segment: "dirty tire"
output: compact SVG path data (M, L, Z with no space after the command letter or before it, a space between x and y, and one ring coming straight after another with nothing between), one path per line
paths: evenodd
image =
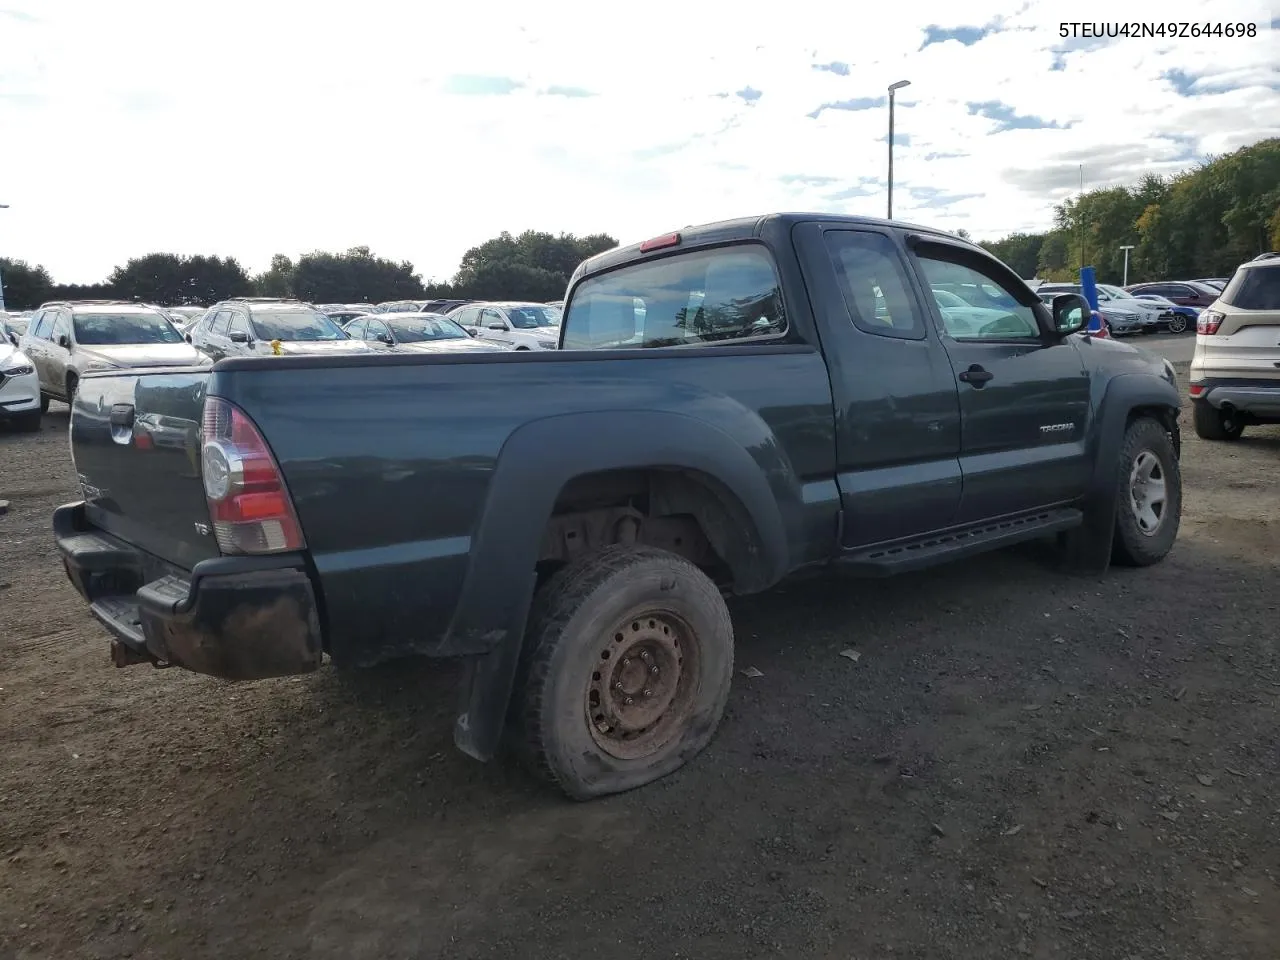
M1176 539L1180 522L1182 495L1180 466L1169 434L1164 425L1149 417L1139 417L1128 426L1122 443L1116 475L1117 493L1116 530L1113 545L1113 562L1128 566L1146 566L1159 562L1168 554ZM1163 484L1165 500L1160 522L1152 530L1144 530L1132 491L1134 471L1151 462L1153 456L1156 463L1155 470Z
M1196 434L1202 439L1213 441L1233 441L1239 439L1243 432L1244 427L1238 416L1214 408L1206 400L1194 400L1193 405L1193 423Z
M531 612L525 653L512 711L516 748L531 771L574 799L583 800L640 787L673 772L708 745L720 721L729 695L733 666L733 632L728 610L717 587L702 571L684 559L657 548L612 546L579 558L556 573L538 593ZM600 743L606 736L590 717L590 697L631 659L614 650L631 650L632 628L651 627L655 623L678 623L684 642L682 664L662 678L676 689L669 707L652 727L661 735L664 724L672 724L664 739L640 747L648 751L644 756L617 756L629 750Z
M78 376L75 374L68 374L65 381L66 395L66 402L70 405L74 405L76 393L78 386Z

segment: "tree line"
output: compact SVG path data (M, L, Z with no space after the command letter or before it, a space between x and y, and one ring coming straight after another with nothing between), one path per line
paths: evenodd
M205 305L235 296L266 296L296 298L313 303L380 302L388 300L450 298L548 301L562 297L573 270L583 259L618 245L616 240L603 233L582 237L528 230L516 236L506 232L466 251L455 275L446 282L424 282L411 263L380 258L363 245L340 253L313 251L296 259L277 253L265 271L252 276L232 257L155 253L131 259L98 284L56 284L45 266L0 258L0 274L6 307L16 310L33 308L46 301L60 299L116 299L172 305Z
M1239 264L1263 252L1280 249L1280 138L1271 138L1208 161L1173 177L1145 176L1135 185L1090 191L1056 206L1053 229L1043 233L1020 233L982 244L1023 277L1059 281L1076 280L1080 264L1095 266L1099 281L1120 284L1124 273L1124 246L1131 245L1128 275L1129 283L1231 275Z

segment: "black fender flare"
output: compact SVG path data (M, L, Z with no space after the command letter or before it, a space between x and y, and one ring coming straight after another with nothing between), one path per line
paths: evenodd
M780 580L790 564L788 529L781 500L793 493L799 506L798 482L777 443L749 446L714 424L680 413L656 411L601 411L569 414L536 420L517 429L504 443L489 484L487 498L473 537L467 575L440 655L470 655L454 736L460 750L485 761L496 751L510 696L536 582L535 568L545 528L561 490L572 478L601 471L631 469L694 470L715 480L730 512L744 527L749 548L733 572L738 587L756 591Z
M1167 424L1174 434L1175 450L1179 450L1177 418L1181 405L1180 396L1175 386L1165 379L1151 374L1129 373L1114 376L1107 382L1098 406L1093 428L1092 471L1084 499L1084 523L1077 533L1079 543L1073 560L1083 571L1100 572L1109 564L1119 501L1115 468L1126 430L1134 411L1143 409L1162 410L1168 418Z

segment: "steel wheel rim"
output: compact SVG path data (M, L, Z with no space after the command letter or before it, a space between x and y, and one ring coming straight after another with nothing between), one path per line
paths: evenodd
M619 759L636 760L653 755L673 739L691 712L698 685L701 663L693 631L685 620L670 611L649 610L628 616L602 637L585 693L586 722L593 740L600 749Z
M1147 536L1154 536L1163 526L1167 512L1168 491L1164 467L1160 460L1152 451L1143 450L1134 460L1129 479L1129 498L1131 510L1140 532Z

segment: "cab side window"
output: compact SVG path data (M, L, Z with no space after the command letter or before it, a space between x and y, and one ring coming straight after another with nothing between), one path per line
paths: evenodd
M831 230L824 233L824 240L847 308L854 325L863 332L883 337L920 340L925 337L925 329L916 302L911 294L904 266L894 242L884 234L851 230Z
M1040 338L1040 328L1034 309L1018 301L1017 297L998 280L971 266L949 260L932 252L921 252L917 258L936 302L946 334L955 340L1030 340ZM956 305L957 298L963 305Z

